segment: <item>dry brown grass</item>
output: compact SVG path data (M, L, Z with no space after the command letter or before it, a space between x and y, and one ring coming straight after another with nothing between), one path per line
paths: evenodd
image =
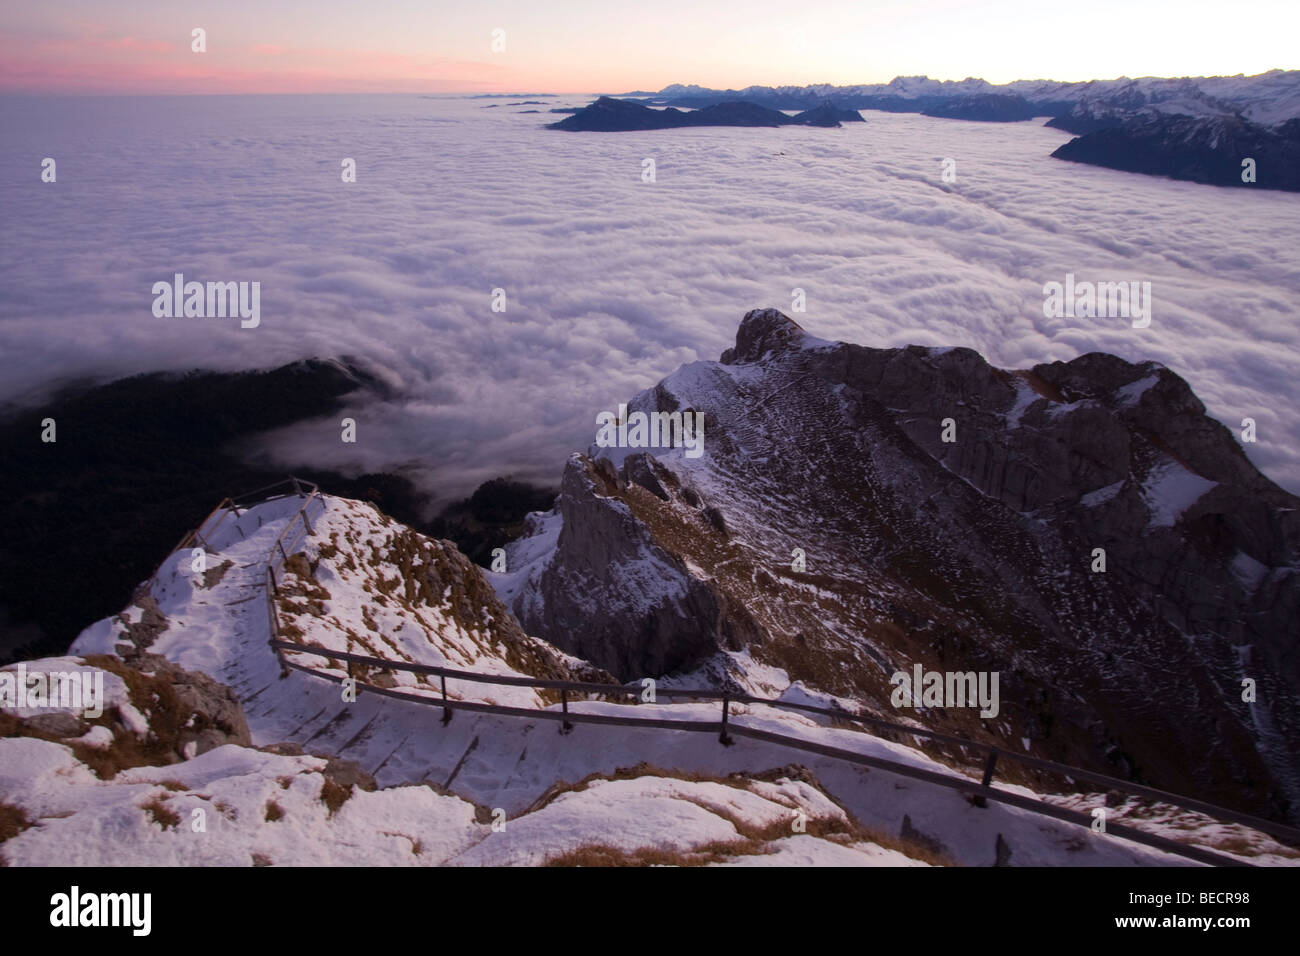
M1260 842L1253 841L1246 836L1238 833L1232 833L1213 839L1204 839L1205 844L1217 850L1248 857L1268 853L1288 859L1300 859L1300 849L1287 846L1272 840L1264 841L1262 847Z
M8 840L34 825L25 812L20 806L0 801L0 844Z
M164 830L173 829L177 827L180 821L180 815L168 806L164 795L160 794L155 796L140 807Z
M549 867L625 867L662 866L704 866L723 862L738 855L751 855L742 840L735 843L711 843L689 851L666 850L657 848L642 848L629 852L604 844L592 844L583 846L548 859L543 865Z
M233 566L233 562L228 559L213 567L208 568L204 571L202 581L202 587L210 589L219 584L224 577L227 571Z
M331 818L352 795L352 786L346 787L325 776L320 798L328 809L328 814Z
M265 812L265 820L268 822L276 822L283 818L285 814L283 808L273 799L267 801Z

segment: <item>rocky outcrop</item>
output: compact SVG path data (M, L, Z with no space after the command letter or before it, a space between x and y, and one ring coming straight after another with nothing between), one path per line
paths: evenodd
M622 499L643 494L670 501L665 482L680 494L679 482L647 455L632 455L619 471L608 461L572 456L566 466L556 509L563 522L555 555L526 601L513 607L524 629L626 681L646 676L657 676L697 664L721 648L736 650L761 639L761 632L741 606L733 606L726 595L692 573L682 558L658 544L653 533Z
M228 744L251 746L251 736L240 699L233 689L202 672L187 670L156 654L132 653L129 662L99 654L80 658L45 659L25 663L29 673L103 670L101 678L108 691L98 703L97 711L72 709L14 717L7 712L0 713L0 737L30 737L68 744L106 779L126 767L173 764Z

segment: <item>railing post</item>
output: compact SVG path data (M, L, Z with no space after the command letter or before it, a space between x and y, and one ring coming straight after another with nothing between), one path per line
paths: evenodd
M442 723L445 727L451 721L453 714L452 709L446 706L447 695L446 686L446 678L444 673L440 677L442 698L444 702Z
M998 752L996 748L991 748L987 762L984 771L981 787L987 789L991 784L994 774L997 760Z
M562 711L566 718L562 722L560 729L561 735L570 733L573 729L573 724L567 718L568 711L567 688L562 688L561 693Z
M996 748L990 748L989 755L986 762L981 783L981 790L985 790L989 789L994 775L997 761L998 752ZM982 808L987 808L987 802L983 795L976 795L972 801L975 806Z
M722 721L721 731L719 741L725 746L731 746L734 742L728 734L727 730L729 714L729 699L728 694L725 690L723 694Z

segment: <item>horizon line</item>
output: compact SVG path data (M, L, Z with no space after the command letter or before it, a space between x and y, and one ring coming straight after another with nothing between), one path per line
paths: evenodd
M816 82L797 84L752 83L742 86L713 87L695 83L671 83L657 90L636 89L616 93L582 90L508 92L486 89L460 91L396 90L239 91L201 91L59 90L40 90L0 87L0 96L29 97L180 97L251 96L387 96L466 97L559 96L629 96L660 93L671 87L696 87L703 90L722 92L738 92L753 88L782 89L802 89L816 87L828 87L838 89L869 86L887 86L899 79L925 79L940 83L960 83L972 80L982 81L996 87L1005 87L1013 83L1032 82L1071 84L1110 82L1125 80L1158 80L1234 78L1253 78L1275 73L1300 72L1300 68L1274 67L1257 73L1161 75L1150 74L1076 79L1058 79L1050 77L1025 77L1000 83L988 81L978 76L967 76L960 79L941 79L924 74L899 74L887 81L846 83Z

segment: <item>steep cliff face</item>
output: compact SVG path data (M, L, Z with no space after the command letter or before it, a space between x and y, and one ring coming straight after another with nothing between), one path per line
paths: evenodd
M722 361L689 364L628 403L631 412L703 411L706 425L703 456L691 459L680 449L603 448L569 459L556 511L534 517L532 534L514 545L498 588L526 630L627 679L700 669L701 675L767 689L792 681L861 702L870 709L1233 804L1275 814L1297 806L1300 675L1296 666L1300 503L1258 473L1228 430L1210 418L1184 381L1164 367L1095 354L1021 371L998 370L968 349L874 349L815 340L784 315L764 309L749 313ZM938 671L999 671L1000 713L985 720L972 708L894 709L890 675L916 664ZM1255 681L1255 702L1243 701L1244 679Z
M620 473L609 460L574 455L566 466L552 526L559 525L558 539L544 572L537 573L532 581L515 583L524 592L514 607L525 629L543 636L567 652L624 678L666 674L694 664L721 648L737 650L762 639L761 628L725 593L694 573L685 555L661 541L627 500L630 473L655 490L655 474L673 478L646 455L634 456ZM524 560L525 576L537 571ZM638 484L635 493L655 494Z

